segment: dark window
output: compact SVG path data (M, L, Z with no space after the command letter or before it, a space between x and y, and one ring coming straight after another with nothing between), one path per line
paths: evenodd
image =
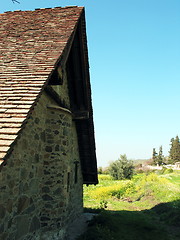
M63 83L63 75L61 70L58 71L58 69L55 69L53 72L49 81L49 85L62 85Z

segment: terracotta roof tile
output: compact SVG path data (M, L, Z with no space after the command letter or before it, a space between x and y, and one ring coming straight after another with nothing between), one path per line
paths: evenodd
M4 158L6 154L7 153L1 152L0 155L0 166L2 164L4 160L1 159L5 159Z
M23 120L20 118L14 118L10 117L12 118L0 118L0 123L22 123ZM25 118L24 119L25 121Z
M20 128L0 128L0 134L6 134L15 135L19 132Z
M12 144L13 140L0 140L0 146L10 146Z
M9 145L8 147L6 146L0 146L0 152L5 152L6 153L9 149Z
M17 136L17 135L1 134L0 135L0 139L5 140L15 140Z
M5 128L20 128L21 127L21 123L16 123L18 122L12 123L7 123L1 122L0 125L0 129L4 127Z
M43 89L47 81L49 76L59 60L74 31L83 10L83 7L68 7L62 8L58 7L53 9L40 9L33 11L23 11L7 12L0 15L0 100L0 164L8 151L9 147L16 138L18 133L21 129L21 127L30 112L40 93Z

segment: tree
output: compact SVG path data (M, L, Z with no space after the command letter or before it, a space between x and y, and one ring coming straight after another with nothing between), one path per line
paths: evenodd
M120 157L119 159L115 161L110 164L108 169L109 171L109 173L115 180L130 179L132 178L134 171L134 166L132 161L128 160L126 155L124 154L125 155L120 155Z
M153 152L152 156L153 164L156 165L157 163L157 153L155 148L153 148Z
M171 145L169 153L169 162L167 163L173 164L178 161L180 161L180 143L179 138L177 135L175 139L173 137L171 140Z
M159 153L157 157L157 163L160 167L164 162L164 158L163 153L162 146L160 146L159 151Z
M103 173L103 169L100 165L100 167L98 167L98 174L102 174Z
M160 146L158 155L155 148L153 148L153 152L152 156L153 164L155 165L159 165L159 166L163 164L164 162L164 158L163 153L162 146Z

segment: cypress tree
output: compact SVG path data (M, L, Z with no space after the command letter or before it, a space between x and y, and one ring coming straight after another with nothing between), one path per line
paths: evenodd
M179 138L177 135L175 139L173 137L171 140L171 147L169 153L169 162L170 164L174 164L176 162L180 161L180 143Z
M163 152L162 147L163 146L160 146L159 151L159 153L157 157L157 163L159 166L163 164L164 160Z
M153 164L156 165L157 163L157 153L155 148L153 148L153 152L152 156Z

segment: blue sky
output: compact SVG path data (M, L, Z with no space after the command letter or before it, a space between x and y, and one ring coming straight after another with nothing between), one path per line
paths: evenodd
M82 0L74 0L70 1L66 0L20 0L21 4L14 4L9 0L1 2L0 12L11 10L31 10L37 8L74 5L85 6L86 10L86 15L90 68L91 81L94 112L94 118L98 166L107 166L110 161L118 159L120 154L126 154L128 158L135 159L150 158L154 147L158 150L161 144L163 147L164 155L168 155L170 139L178 134L180 137L180 32L179 28L180 24L180 0Z

